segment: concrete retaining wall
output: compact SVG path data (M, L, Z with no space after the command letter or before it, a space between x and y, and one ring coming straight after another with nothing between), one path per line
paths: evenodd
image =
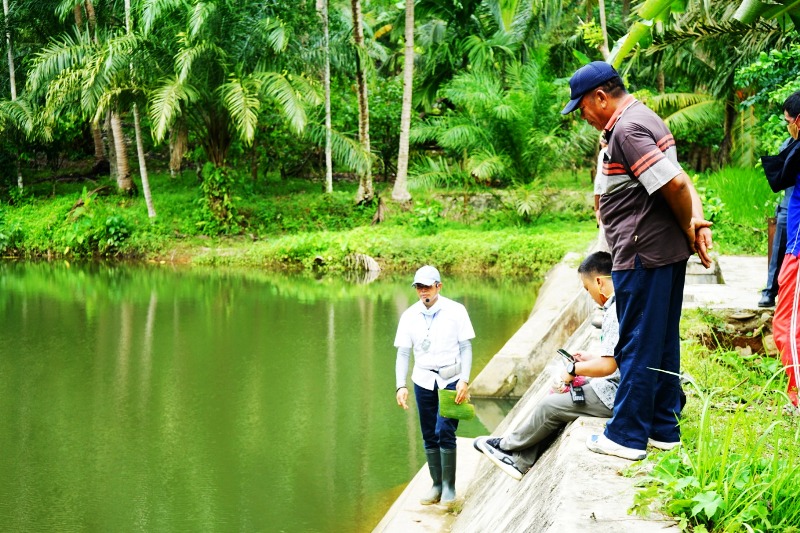
M548 273L537 297L536 303L528 320L503 347L474 379L470 386L470 394L475 398L501 397L520 398L527 390L555 354L557 349L563 347L572 334L593 310L593 302L581 285L576 270L581 257L576 254L569 254Z

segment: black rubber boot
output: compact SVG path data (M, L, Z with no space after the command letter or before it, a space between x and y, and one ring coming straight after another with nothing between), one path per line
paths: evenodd
M442 487L441 504L446 505L452 504L456 498L456 449L441 449Z
M442 463L439 449L425 450L429 469L433 484L428 493L420 500L420 504L425 505L430 505L440 502L442 491Z

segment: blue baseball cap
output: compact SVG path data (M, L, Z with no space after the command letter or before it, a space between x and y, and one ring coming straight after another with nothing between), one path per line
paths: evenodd
M434 267L429 265L425 265L416 271L412 286L419 284L427 286L431 286L438 282L441 282L439 271Z
M605 82L619 75L611 65L602 61L595 61L578 69L569 80L571 92L570 97L571 99L560 113L565 115L571 113L577 108L583 96L591 90L596 88Z

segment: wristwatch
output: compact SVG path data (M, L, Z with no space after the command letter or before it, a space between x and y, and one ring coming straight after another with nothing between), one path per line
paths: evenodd
M575 369L575 363L573 362L569 362L567 368L567 373L574 377L578 376L577 375Z

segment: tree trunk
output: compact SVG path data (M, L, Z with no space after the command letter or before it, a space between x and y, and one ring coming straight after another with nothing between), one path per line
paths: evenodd
M401 116L397 173L392 193L392 199L399 202L408 202L411 198L407 184L407 175L409 152L409 138L413 84L414 52L414 12L415 0L405 0L405 46L403 94Z
M210 109L204 118L205 126L207 129L207 133L204 137L203 146L209 161L217 167L222 167L226 166L227 155L231 142L231 137L227 119L223 116L225 112L215 109Z
M80 2L74 6L73 10L75 21L76 26L79 31L83 31L83 16Z
M188 131L185 121L180 117L173 126L170 137L170 161L169 165L171 178L175 178L181 170L183 158L188 148Z
M138 159L142 184L143 194L145 198L149 218L156 218L156 213L152 199L146 163L143 142L137 105L133 104L134 125L136 137Z
M605 0L598 0L599 10L599 14L603 39L603 42L600 48L601 55L603 56L604 60L607 60L610 54L609 49L608 36L606 20Z
M97 174L105 173L106 169L109 165L104 144L100 124L96 121L92 121L91 125L94 147L94 161L93 172ZM83 31L83 17L80 2L74 6L73 12L76 26L79 31ZM92 15L94 14L92 9Z
M103 172L108 165L107 157L101 129L99 123L96 121L91 121L91 128L94 146L94 157L95 161L93 169L97 174Z
M9 21L10 9L9 0L3 0L3 6L6 29L6 34L7 54L9 70L9 79L11 100L15 101L17 97L15 74L16 76L13 50L10 29L11 25ZM22 191L24 187L19 158L17 157L16 167L17 169L17 185L19 190Z
M126 145L122 128L121 117L115 112L111 112L111 129L113 135L117 167L117 185L119 190L128 193L132 191L133 185L130 175L129 163L128 161Z
M96 16L93 4L91 0L85 0L84 4L86 9L89 26L89 32L95 32L96 26Z
M727 165L730 161L730 158L732 146L732 133L737 114L735 105L731 99L727 99L725 102L724 119L724 133L723 140L720 144L718 158L718 162L720 167Z
M357 203L370 203L374 197L371 167L371 153L369 133L369 119L368 94L365 69L362 63L368 57L364 45L364 41L361 8L361 0L351 0L354 38L356 49L356 74L358 89L359 119L359 140L368 158L368 163L363 173L360 177L356 199Z
M331 115L330 67L330 52L329 31L328 0L317 0L317 8L323 21L323 44L325 60L323 80L324 86L325 108L325 126L326 130L325 151L325 169L326 175L325 184L325 189L326 193L332 193L332 180Z
M145 199L149 218L156 218L156 213L153 205L145 156L139 117L137 106L135 102L132 107L134 118L134 126L136 141L138 159L143 192ZM124 0L125 10L126 33L131 34L131 7L130 0ZM131 62L130 66L131 78L133 78L133 65Z
M117 160L116 153L113 130L111 123L111 113L107 112L103 131L106 132L106 137L104 140L104 146L108 147L107 153L109 161L109 169L110 177L115 181L117 180L118 172ZM110 134L110 141L108 138Z
M9 0L3 0L3 7L6 26L6 38L8 62L9 68L11 100L15 101L17 97L15 74L15 67L9 20L10 9L9 4Z

